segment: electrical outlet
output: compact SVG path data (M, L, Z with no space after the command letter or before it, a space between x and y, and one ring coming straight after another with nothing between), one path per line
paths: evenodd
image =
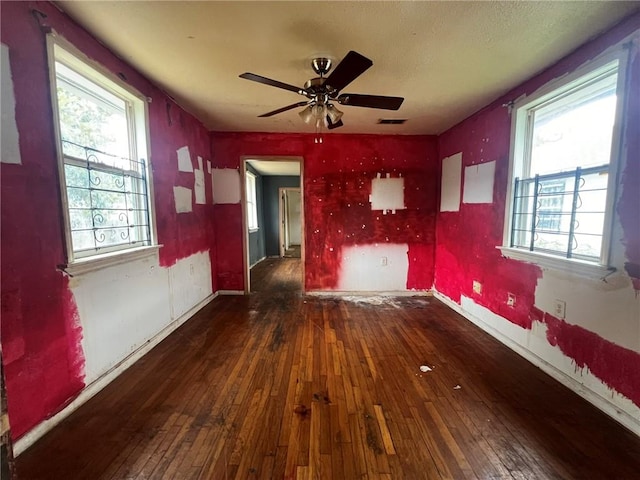
M482 293L482 284L479 282L474 280L473 283L473 290L476 294L481 295Z
M387 266L388 264L388 258L386 256L382 256L381 259L380 265L383 266Z
M556 299L555 301L554 299L554 316L559 319L565 319L566 313L566 303L565 301Z
M515 307L516 302L516 298L514 294L510 293L508 293L507 296L507 306L514 307Z

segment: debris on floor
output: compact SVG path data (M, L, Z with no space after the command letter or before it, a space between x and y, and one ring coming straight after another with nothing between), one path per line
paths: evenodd
M419 368L421 372L425 373L433 370L432 368L426 365L421 365Z
M457 385L452 388L455 390L460 390L462 387L459 385Z

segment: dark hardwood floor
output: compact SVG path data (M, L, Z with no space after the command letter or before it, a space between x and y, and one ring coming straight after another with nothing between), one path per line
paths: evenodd
M219 297L16 460L20 479L294 479L637 479L640 471L640 439L434 299L426 297L354 300L303 296L299 287L300 260L288 259L262 261L254 273L255 293L242 297ZM421 364L433 369L421 373Z

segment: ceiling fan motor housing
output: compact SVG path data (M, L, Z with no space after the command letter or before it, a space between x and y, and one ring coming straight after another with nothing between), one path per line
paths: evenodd
M317 77L309 80L304 84L304 90L308 93L311 98L315 98L319 100L323 100L323 97L328 94L331 94L331 88L329 85L325 85L326 79L321 77Z

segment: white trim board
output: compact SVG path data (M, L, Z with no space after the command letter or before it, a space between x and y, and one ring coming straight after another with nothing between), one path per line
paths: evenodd
M217 297L219 292L210 295L186 312L179 318L172 322L145 343L116 365L84 388L78 396L63 409L52 417L43 421L15 442L13 448L14 454L18 456L32 446L35 442L60 423L77 409L98 393L168 336L174 331Z
M602 396L587 387L521 345L486 323L478 317L465 310L458 304L434 289L433 294L436 298L512 350L575 393L615 420L635 434L640 436L640 419L635 418L630 414L622 410Z

